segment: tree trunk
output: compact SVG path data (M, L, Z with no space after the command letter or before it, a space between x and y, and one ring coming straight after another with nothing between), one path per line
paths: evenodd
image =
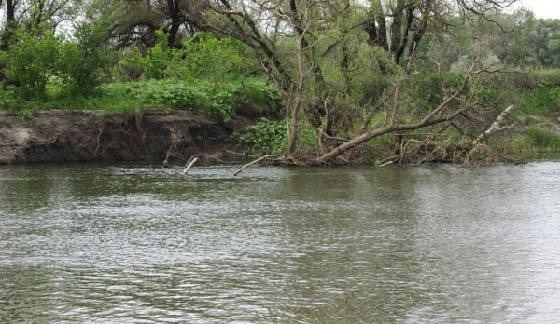
M328 153L322 155L314 161L318 164L324 164L332 160L342 154L358 146L371 140L376 137L389 133L400 131L406 131L424 128L452 120L461 112L460 110L445 117L436 119L432 119L436 114L444 108L450 102L455 98L455 94L454 96L443 101L438 108L428 115L424 117L421 121L415 124L395 125L376 129L372 131L364 133L361 135L351 140L340 145Z
M168 8L172 19L170 29L169 27L168 43L170 47L176 48L180 47L176 43L176 36L180 26L182 22L181 19L181 14L179 6L179 2L176 0L167 0Z
M15 5L14 0L7 0L6 3L7 10L6 13L6 26L0 44L0 49L7 50L11 42L14 32L13 30L16 26L15 15Z
M302 101L302 97L304 78L303 55L303 39L305 32L304 30L299 36L298 45L298 71L299 75L298 86L293 106L290 126L290 132L288 144L288 148L287 155L290 156L294 154L297 148L298 129L299 119L299 113Z
M15 19L15 11L14 4L13 0L7 0L7 8L6 17L8 24L11 20L13 22Z

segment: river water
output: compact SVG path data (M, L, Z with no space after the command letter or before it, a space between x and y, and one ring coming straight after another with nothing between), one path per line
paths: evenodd
M404 169L343 168L319 169L251 168L233 178L233 167L198 167L186 178L178 167L167 169L142 165L113 166L109 165L26 166L0 168L0 322L119 323L186 322L191 323L252 322L263 323L482 322L506 322L555 323L560 317L560 163L542 162L519 166L502 166L468 169L450 166L432 166Z

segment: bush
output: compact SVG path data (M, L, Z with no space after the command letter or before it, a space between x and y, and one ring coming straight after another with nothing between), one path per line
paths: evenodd
M529 73L534 79L537 86L544 87L560 87L560 69L552 69L548 70L542 70Z
M518 100L519 109L524 113L528 115L548 116L552 113L557 110L558 105L554 101L554 96L555 89L539 88L538 89L517 91L514 95L514 98Z
M126 81L136 81L140 79L154 79L159 80L170 77L166 72L171 71L177 75L177 70L182 70L180 65L184 65L184 62L176 62L181 56L181 51L173 48L169 47L167 35L161 30L157 30L155 34L158 40L154 47L148 49L147 53L144 57L137 46L126 49L120 53L121 57L116 66L117 70L116 79Z
M560 87L556 87L558 88L553 88L549 90L549 96L551 99L551 100L556 107L560 107ZM554 110L557 111L557 109Z
M65 42L61 42L59 50L59 57L57 61L57 71L59 75L63 80L63 84L73 94L88 94L97 86L101 83L101 76L108 63L107 56L102 49L102 43L106 34L106 30L98 28L94 25L82 25L78 27L75 35L77 40L77 43Z
M167 108L191 110L201 112L218 117L226 118L224 110L218 104L209 92L207 88L199 85L193 85L185 83L164 81L156 82L144 82L140 92L136 92L135 96L147 104L152 104Z
M513 134L511 135L501 136L495 137L490 140L490 147L494 155L499 156L501 160L514 162L525 161L530 159L535 156L535 151L531 144L527 142L527 137L522 134Z
M45 99L47 84L54 80L61 79L60 85L70 94L87 94L100 83L99 72L106 63L104 56L99 49L102 39L101 33L90 30L85 27L79 27L76 33L77 43L69 42L46 31L37 37L24 32L18 34L18 42L11 46L6 54L1 57L2 62L6 67L5 72L8 79L18 85L18 91L21 97L28 100Z
M123 100L120 98L129 98L140 103L145 107L190 110L202 113L225 120L231 118L230 106L223 104L215 94L212 85L204 82L192 83L168 80L149 80L151 81L120 83L115 83L106 85L101 88L103 97L112 98L116 100Z
M249 48L241 42L230 37L222 38L218 38L209 33L198 33L191 37L184 43L186 71L188 71L188 77L195 78L203 78L215 82L219 82L226 79L230 80L239 79L246 72L255 69L256 63Z
M56 70L59 48L61 41L51 33L46 32L42 38L38 39L26 33L20 33L18 42L10 47L8 52L4 59L6 77L10 80L15 82L19 85L18 90L21 96L26 99L33 99L44 98L47 83L52 75L56 74Z
M442 84L445 88L454 89L459 88L463 82L463 75L456 73L435 73L430 72L413 75L413 78L410 80L411 84L411 96L413 103L413 115L418 116L423 116L439 105L444 96L442 92Z
M142 76L146 79L161 79L168 78L185 81L198 80L202 79L210 82L219 83L235 80L239 81L245 73L256 68L256 62L249 53L250 49L242 43L230 37L218 38L208 33L198 33L186 40L182 49L171 48L168 43L168 35L159 29L156 33L158 40L155 46L149 49L144 58L137 48L129 49L123 56L118 64L119 79L132 80L137 80Z
M275 115L274 112L278 113L280 109L280 95L275 88L257 80L248 82L245 87L236 82L224 83L216 88L214 84L205 81L191 82L168 80L153 80L133 83L116 83L107 85L102 88L104 96L113 97L131 97L140 101L145 105L154 107L191 110L203 113L226 120L238 115L254 117Z
M532 145L535 148L539 150L560 149L560 135L550 130L536 127L531 127L526 129L525 133L528 143Z
M8 88L4 89L4 88L0 86L0 108L13 110L17 109L18 102L16 94L14 89L12 88Z
M221 83L215 91L216 102L231 116L243 116L251 118L264 117L276 118L280 116L281 100L280 94L276 87L267 84L263 80L257 79L252 79L242 83L233 81Z
M146 69L142 55L137 47L131 47L120 53L121 56L116 65L116 69L115 78L118 81L135 81L140 80L145 73Z
M148 50L148 54L145 58L144 61L145 69L146 67L147 78L160 79L166 77L165 72L174 54L174 50L169 47L167 35L161 30L157 30L155 34L158 39L156 45Z
M272 121L265 118L253 126L248 127L246 131L242 133L237 133L233 135L246 149L255 154L275 154L279 155L284 153L286 151L288 139L287 136L287 123L284 121Z

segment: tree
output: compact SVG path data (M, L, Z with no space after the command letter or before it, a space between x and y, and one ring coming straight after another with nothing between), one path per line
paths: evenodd
M355 147L383 134L429 127L450 121L467 112L472 102L468 100L472 76L479 68L474 63L464 77L464 81L454 89L449 89L439 102L415 122L407 121L413 114L414 109L405 99L410 74L415 71L414 58L418 45L428 31L445 32L437 27L453 24L458 16L467 19L474 17L493 22L495 13L512 4L515 0L458 0L454 1L434 0L416 0L372 1L334 0L319 1L303 0L205 0L194 21L198 27L237 38L253 49L264 71L284 91L291 126L287 154L292 157L297 151L298 126L303 115L318 131L319 145L326 151L314 160L315 163L326 163ZM371 120L379 120L379 116L384 116L384 122L375 124ZM343 139L353 135L353 140Z
M11 42L11 38L13 37L13 32L15 28L16 24L15 17L15 13L17 2L17 0L0 0L0 7L3 7L5 1L6 9L6 21L2 34L0 44L0 49L6 50Z
M7 28L10 24L12 28L25 28L28 32L38 27L39 25L44 24L50 28L54 33L62 22L73 20L76 16L78 10L82 4L82 0L6 0L0 2L0 6L6 3L6 26Z
M180 48L181 35L188 34L193 34L196 30L195 26L191 23L191 10L196 10L198 1L192 0L147 0L141 1L133 0L121 1L93 0L90 6L91 10L97 16L113 16L114 23L111 28L113 38L117 40L121 47L126 47L136 42L142 44L147 47L152 47L157 42L157 38L155 34L156 30L162 30L167 34L168 42L171 47Z

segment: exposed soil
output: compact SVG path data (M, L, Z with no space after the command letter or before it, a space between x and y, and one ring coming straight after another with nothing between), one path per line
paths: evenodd
M24 120L18 113L0 112L0 165L11 164L92 161L162 161L169 157L188 157L194 154L213 154L223 148L232 132L230 128L217 121L185 111L151 111L138 115L110 114L92 111L69 111L51 110L40 112L31 120Z

